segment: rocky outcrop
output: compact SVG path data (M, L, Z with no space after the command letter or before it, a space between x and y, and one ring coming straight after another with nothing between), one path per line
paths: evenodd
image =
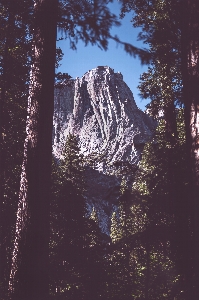
M79 143L83 154L87 162L87 173L86 177L89 184L88 199L88 205L103 206L109 206L114 205L111 200L111 194L116 195L122 176L131 177L140 158L144 144L151 139L154 131L154 125L153 120L136 106L132 92L123 80L122 73L116 73L109 67L100 66L95 69L91 70L84 74L81 78L77 78L71 82L71 86L55 90L54 134L53 141L53 151L55 156L60 158L62 149L69 131L79 137Z
M88 72L81 78L76 78L71 87L66 87L55 91L54 135L53 149L55 156L59 157L64 143L69 132L73 133L79 137L81 152L89 158L95 160L96 164L95 168L105 173L110 171L111 167L118 162L128 162L131 164L137 163L140 157L142 146L152 137L154 125L150 117L137 108L131 91L124 81L121 73L114 73L114 70L108 67L98 67Z

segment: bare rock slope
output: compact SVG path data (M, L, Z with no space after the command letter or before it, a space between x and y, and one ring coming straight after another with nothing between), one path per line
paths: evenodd
M108 221L109 214L114 205L113 199L116 196L122 176L131 176L134 168L139 161L144 144L151 139L154 131L154 124L153 120L136 106L132 92L123 80L122 73L115 73L114 70L106 66L100 66L95 69L89 71L80 78L73 80L71 86L60 89L56 89L55 94L54 131L53 151L55 156L59 158L67 136L69 132L78 136L81 150L87 161L87 167L88 171L86 175L88 186L88 205L92 206L96 206L100 219ZM105 227L102 223L100 227ZM107 228L102 230L107 232Z

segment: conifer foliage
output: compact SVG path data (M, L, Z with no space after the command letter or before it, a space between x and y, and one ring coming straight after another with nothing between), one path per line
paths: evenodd
M83 164L82 157L79 152L78 141L74 135L70 134L67 139L63 153L63 158L59 165L54 162L54 172L52 173L53 187L53 196L51 206L51 240L50 244L51 250L51 293L54 294L62 295L72 294L78 298L78 289L81 283L81 279L75 275L76 271L79 274L81 267L81 257L83 245L83 235L85 232L85 223L84 219L85 213L85 200L83 197L84 192L83 177Z
M50 253L50 279L51 293L52 297L59 297L59 299L64 299L68 297L75 300L82 299L88 300L92 298L98 299L103 292L102 286L104 281L105 276L102 276L103 270L103 252L102 237L97 222L97 218L92 212L90 218L86 216L86 203L85 196L84 169L82 156L78 144L77 138L73 135L69 133L63 153L63 157L60 164L53 163L54 166L52 175L53 185L53 195L51 205L51 230Z
M144 99L148 97L152 100L148 107L153 116L160 117L160 110L162 114L162 123L164 130L158 134L165 139L155 141L156 147L154 158L161 168L154 168L154 164L147 164L151 168L148 178L151 186L149 194L155 207L161 209L166 216L165 224L175 224L173 229L174 237L170 237L174 243L172 253L175 257L178 269L183 279L183 285L181 297L185 299L198 299L199 295L198 280L199 282L199 243L198 174L198 148L197 144L198 136L197 122L198 118L198 80L199 54L198 50L199 40L198 30L199 24L199 4L197 0L173 1L168 0L134 1L122 0L122 13L133 11L133 25L142 27L139 38L148 44L152 59L152 63L147 72L141 76L140 91ZM185 125L184 144L180 142L183 133L179 131L179 124L178 120L179 112L176 106L180 104L183 108L183 120ZM158 187L160 195L156 200ZM146 181L141 182L143 188ZM163 213L156 213L160 217ZM169 220L169 215L174 217ZM150 212L154 211L150 206Z
M84 177L83 171L84 169L83 165L84 161L83 160L83 156L80 152L80 146L79 148L77 137L71 134L69 134L66 141L64 149L62 155L63 158L60 165L63 175L69 181L78 189L76 190L81 190L81 192L83 192L85 188Z

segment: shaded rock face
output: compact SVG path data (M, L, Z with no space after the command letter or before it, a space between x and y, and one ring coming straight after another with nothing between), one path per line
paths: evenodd
M107 232L107 226L103 223L109 223L110 212L114 209L115 204L113 199L117 199L119 194L119 187L122 177L126 176L127 180L131 180L136 166L140 159L144 144L152 138L154 130L154 124L151 118L139 109L137 107L131 91L124 81L121 73L114 73L114 70L107 66L97 68L89 71L80 78L73 80L71 86L55 90L54 130L53 143L53 152L56 157L60 159L63 146L69 133L75 134L79 139L79 143L81 150L87 162L87 173L85 176L87 180L88 186L87 202L89 207L94 205L98 211L102 230Z

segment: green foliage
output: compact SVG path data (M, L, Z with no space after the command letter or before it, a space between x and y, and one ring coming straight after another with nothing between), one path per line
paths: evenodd
M153 296L157 299L164 297L182 299L190 299L195 286L193 272L195 268L195 278L198 278L198 254L194 255L197 267L192 265L193 257L193 228L198 216L193 220L193 180L194 176L190 176L197 168L198 162L190 171L190 153L194 146L194 140L191 147L190 128L193 134L194 121L190 127L190 114L192 116L188 102L198 101L197 95L191 98L197 89L192 87L198 85L195 71L191 74L190 62L192 56L198 57L198 36L195 31L198 27L197 14L197 1L184 1L156 0L147 1L143 0L123 0L122 15L129 11L133 12L132 22L134 27L140 27L141 31L138 38L148 45L151 56L151 63L147 72L142 75L139 87L142 97L152 99L146 110L159 121L155 140L145 146L142 157L133 187L133 192L140 201L147 212L147 231L157 233L156 241L160 241L169 245L166 251L170 264L177 274L174 278L170 296L166 291L160 296L156 295L153 289ZM198 248L198 226L195 225L195 241ZM183 103L186 111L175 106ZM160 257L160 251L159 245L156 251ZM198 292L196 287L196 295L194 299L198 298ZM150 298L148 293L145 298ZM181 288L181 294L177 288ZM161 267L163 262L161 257ZM151 240L149 250L151 249Z
M117 241L121 239L121 234L120 230L119 219L116 212L114 212L112 213L111 222L110 235L112 242L112 243L116 243Z
M84 172L83 162L84 163L82 154L80 154L80 149L78 145L78 141L76 136L69 134L67 138L65 146L62 155L63 159L60 164L60 167L62 171L63 176L63 180L65 180L65 178L72 183L72 185L78 190L76 191L80 191L80 195L85 189L84 176L83 172Z
M82 284L79 281L79 271L77 267L80 263L80 257L82 249L84 225L85 205L85 201L83 197L82 179L83 168L81 159L79 156L79 150L77 141L75 137L69 134L63 154L63 159L60 164L53 163L52 182L53 180L53 196L51 204L51 241L50 245L51 253L51 293L53 294L57 293L62 295L69 291L74 290L74 294L77 288Z
M142 63L148 63L150 60L150 56L148 52L144 49L140 49L128 43L123 42L116 36L112 36L110 32L112 26L119 26L120 24L116 15L111 12L108 7L108 3L113 1L111 0L92 0L94 1L86 0L76 1L61 0L59 3L59 10L58 27L62 35L61 39L66 38L70 39L70 45L72 49L76 49L78 41L81 40L86 44L97 45L101 49L108 50L108 40L110 39L114 40L118 44L124 45L124 50L129 54L135 57L139 57Z
M137 193L144 206L147 213L147 227L146 231L150 232L154 232L155 237L151 238L150 245L152 242L152 251L156 251L158 256L162 255L159 248L161 244L167 245L164 252L166 256L160 256L159 265L166 264L167 268L161 268L162 275L167 276L167 281L170 286L172 293L178 293L184 274L187 270L182 270L179 266L183 264L183 251L179 243L179 239L183 240L179 230L185 226L188 226L187 221L191 223L191 211L189 211L187 204L187 186L190 180L187 176L185 146L185 128L182 117L184 111L180 109L176 113L177 117L178 139L175 145L166 139L165 121L164 118L160 119L155 138L153 142L147 144L144 149L142 157L133 187L133 191ZM184 239L191 244L191 229L189 225L188 232L184 230ZM159 272L155 266L151 264L152 270ZM167 263L161 260L167 258ZM182 293L179 299L184 299ZM169 276L173 278L171 283ZM181 286L182 291L185 287ZM157 242L154 244L156 238ZM190 221L186 220L187 217ZM157 292L157 284L156 289Z
M53 163L53 171L52 175L53 185L53 197L51 203L51 240L50 244L51 292L52 297L59 297L64 300L66 296L72 299L98 299L103 293L103 287L105 274L103 254L104 252L103 237L97 224L97 218L95 210L92 211L90 218L86 218L86 205L84 195L85 190L83 161L82 156L79 152L79 148L77 138L70 134L67 139L63 154L63 158L60 164Z
M176 109L177 137L174 142L167 137L166 122L163 115L159 120L154 140L146 144L142 154L142 158L135 176L135 180L132 187L132 192L129 191L123 179L121 186L121 194L119 207L119 211L112 214L111 227L112 250L107 258L110 262L109 276L114 278L114 283L109 279L108 284L108 288L114 296L113 299L175 299L185 299L185 294L186 290L183 284L183 279L188 269L179 267L185 263L184 260L185 254L182 249L185 247L183 240L192 245L191 237L192 233L190 225L191 223L191 211L185 210L187 207L186 203L188 179L186 166L185 141L185 133L184 114L183 109ZM188 228L181 233L180 228Z
M59 3L59 17L58 26L61 32L64 33L66 38L69 38L71 46L71 48L76 49L76 45L79 39L80 40L84 41L86 45L90 43L99 47L106 50L108 47L108 40L110 37L110 29L113 25L118 26L120 24L115 15L111 13L107 6L109 1L105 0L100 0L90 1L86 0L78 1L71 1L61 0Z
M182 103L182 82L181 59L181 51L180 47L181 43L180 26L179 17L176 13L176 9L180 9L178 0L174 2L162 0L153 0L151 1L123 1L123 6L122 13L132 10L134 11L132 22L134 27L140 27L141 31L138 36L138 39L141 40L148 45L151 56L151 62L147 72L143 73L140 78L141 80L139 86L140 94L143 99L149 98L151 101L147 106L147 110L154 117L159 118L160 113L164 114L166 125L167 139L175 139L177 134L176 126L175 105L181 103Z

